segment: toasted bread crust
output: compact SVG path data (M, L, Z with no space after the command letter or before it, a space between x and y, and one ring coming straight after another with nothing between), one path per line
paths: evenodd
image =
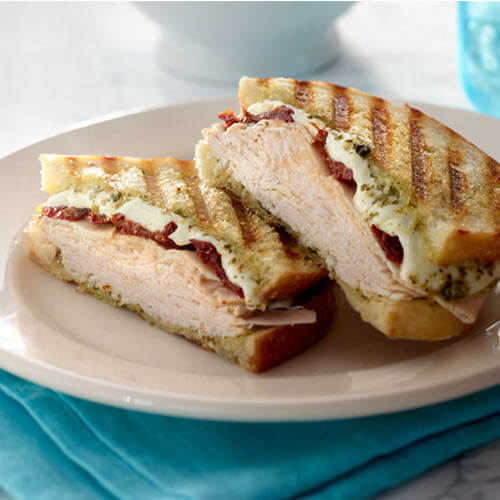
M258 373L265 371L284 362L288 359L297 355L318 341L328 330L335 313L335 292L334 283L332 280L327 288L319 294L314 296L304 304L307 308L316 311L317 321L312 325L305 324L270 328L264 331L250 335L245 340L245 355L238 358L238 362L248 370Z
M379 177L398 190L401 204L421 222L423 235L429 245L429 254L438 265L455 264L469 260L500 260L500 164L446 126L410 106L398 106L380 98L355 89L342 87L323 82L302 82L290 79L276 78L258 79L245 77L240 80L239 97L242 109L262 100L278 100L302 109L336 130L343 130L361 137L371 148L371 160L379 170Z
M350 304L360 313L363 320L372 324L389 338L434 341L442 340L459 335L472 326L460 321L452 314L441 306L426 299L400 300L394 300L380 296L368 298L344 283L340 284Z
M148 314L137 304L119 302L115 299L116 295L110 287L103 289L97 287L93 284L83 281L69 272L59 260L47 257L37 251L37 241L31 241L29 252L32 259L55 277L61 280L78 284L78 291L90 294L107 303L119 307L125 307L138 314L151 324L169 333L176 334L208 350L213 351L222 357L238 364L251 372L258 373L268 370L284 362L302 352L321 338L327 332L334 315L335 307L335 299L334 282L332 281L318 293L310 297L303 305L309 309L316 311L317 321L313 324L305 324L251 329L245 334L235 337L224 337L220 336L210 337L201 334L196 330L163 321Z

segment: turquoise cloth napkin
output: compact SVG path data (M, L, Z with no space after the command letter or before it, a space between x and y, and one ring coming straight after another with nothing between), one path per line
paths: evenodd
M404 481L461 452L500 437L500 386L456 400L424 408L381 416L313 423L251 424L202 421L152 415L118 409L84 401L45 389L0 370L0 486L18 499L183 499L233 500L298 498L303 499L362 500Z

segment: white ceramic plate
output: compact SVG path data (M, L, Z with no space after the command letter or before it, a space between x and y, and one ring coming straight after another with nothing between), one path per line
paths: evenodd
M339 307L335 326L325 338L306 352L268 373L253 375L182 339L157 330L130 312L113 308L90 297L76 293L73 286L53 279L29 260L22 246L14 242L29 219L34 207L45 199L40 187L38 156L41 152L69 154L99 154L156 157L169 155L190 159L203 127L215 121L218 112L236 106L234 100L225 100L186 104L121 115L88 124L39 142L0 160L0 367L35 382L72 395L112 405L177 416L246 421L293 421L359 416L410 408L456 397L500 382L500 354L491 349L482 328L500 318L499 299L492 294L483 310L474 334L457 340L435 344L388 340L360 320L339 293ZM422 109L463 134L493 156L500 157L500 121L477 114L441 107L421 105Z

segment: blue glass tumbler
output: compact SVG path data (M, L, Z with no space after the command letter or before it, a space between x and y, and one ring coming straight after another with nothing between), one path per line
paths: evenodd
M458 2L459 71L461 79L468 97L477 109L482 112L500 118L500 2Z

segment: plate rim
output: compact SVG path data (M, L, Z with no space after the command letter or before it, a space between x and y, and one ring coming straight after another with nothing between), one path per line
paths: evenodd
M492 367L485 372L447 381L436 386L430 384L407 391L399 389L386 395L379 395L378 393L313 397L308 401L303 398L299 400L279 400L254 399L247 401L236 399L226 401L214 396L203 396L183 395L145 388L138 388L73 372L36 359L23 357L0 348L0 368L31 382L70 396L105 405L130 410L175 417L232 422L304 422L323 421L374 416L409 410L454 400L500 384L500 367ZM371 401L384 402L384 408L374 411L369 409ZM354 412L349 405L353 400L362 403ZM68 384L75 381L79 387L68 389ZM36 368L38 373L34 377L31 371ZM204 402L202 409L195 403ZM447 393L446 397L441 396L444 389ZM89 393L97 388L99 393ZM286 419L282 417L284 411L287 415Z

